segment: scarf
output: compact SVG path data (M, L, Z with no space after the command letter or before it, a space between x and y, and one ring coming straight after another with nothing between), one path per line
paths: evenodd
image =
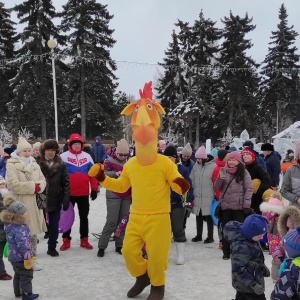
M11 154L11 158L12 157L20 161L23 165L29 169L30 169L33 161L33 157L31 157L31 156L27 158L28 157L24 157L17 155L16 150Z
M227 163L225 166L226 171L230 174L232 175L236 174L237 170L237 166L235 167L230 168Z

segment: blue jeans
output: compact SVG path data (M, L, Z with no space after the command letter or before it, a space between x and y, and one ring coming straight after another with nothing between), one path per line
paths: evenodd
M49 232L48 247L50 249L55 249L56 247L57 241L59 234L59 225L60 215L60 211L50 211L52 212L48 212L48 234Z

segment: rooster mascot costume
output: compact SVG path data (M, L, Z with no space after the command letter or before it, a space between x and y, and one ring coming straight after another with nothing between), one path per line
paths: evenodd
M185 194L189 189L189 184L180 174L177 170L177 166L167 157L157 153L158 130L160 126L160 117L158 113L166 114L161 105L152 100L152 81L144 85L143 91L139 90L141 99L126 106L121 114L128 115L132 114L131 124L136 150L136 156L131 158L124 166L122 173L117 180L104 175L104 165L97 163L90 169L89 176L94 177L103 187L112 191L122 193L132 187L132 201L130 217L126 230L122 251L126 266L131 275L136 278L136 282L127 294L127 298L133 298L140 294L146 286L151 285L151 290L147 300L159 300L164 298L165 282L165 272L167 268L168 258L171 242L170 205L170 188L179 194ZM146 242L148 260L143 258L141 249Z

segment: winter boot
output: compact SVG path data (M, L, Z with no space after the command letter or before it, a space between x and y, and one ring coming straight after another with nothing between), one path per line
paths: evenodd
M83 238L81 238L80 246L89 250L93 249L93 247L89 242L87 237Z
M70 248L71 243L71 239L67 238L63 238L63 243L60 248L60 251L64 251Z
M23 293L22 298L22 300L30 300L37 299L39 296L39 294L27 293Z
M150 285L150 280L148 275L147 272L146 273L140 276L136 277L136 281L133 287L128 291L127 296L128 298L132 298L137 296L138 295L149 285Z
M157 286L155 286L151 285L151 289L150 294L146 300L162 300L164 297L165 285Z
M202 241L202 236L198 235L197 234L194 238L193 237L191 241L193 242L197 242Z
M183 265L185 261L185 243L183 242L180 243L176 242L177 261L176 262L177 265Z

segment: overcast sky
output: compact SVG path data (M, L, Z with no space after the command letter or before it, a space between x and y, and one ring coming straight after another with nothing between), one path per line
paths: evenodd
M120 90L137 97L139 88L143 87L144 83L157 78L159 68L155 65L162 60L171 38L172 30L176 28L174 24L178 19L189 22L192 26L202 9L205 17L217 22L218 27L223 28L220 20L229 15L230 9L234 15L244 17L247 12L249 17L253 17L253 24L257 26L255 30L246 37L252 39L253 47L249 53L256 62L261 63L268 52L268 45L270 41L271 31L276 31L279 22L278 13L280 7L283 2L287 9L289 26L294 25L295 30L300 34L300 24L299 20L300 0L225 0L111 0L96 1L108 5L107 9L114 17L110 23L110 28L115 30L113 37L117 42L111 52L112 59L119 61L117 74ZM22 3L22 0L0 0L8 7ZM66 4L68 0L51 0L59 12L62 5ZM300 48L299 36L295 45Z

